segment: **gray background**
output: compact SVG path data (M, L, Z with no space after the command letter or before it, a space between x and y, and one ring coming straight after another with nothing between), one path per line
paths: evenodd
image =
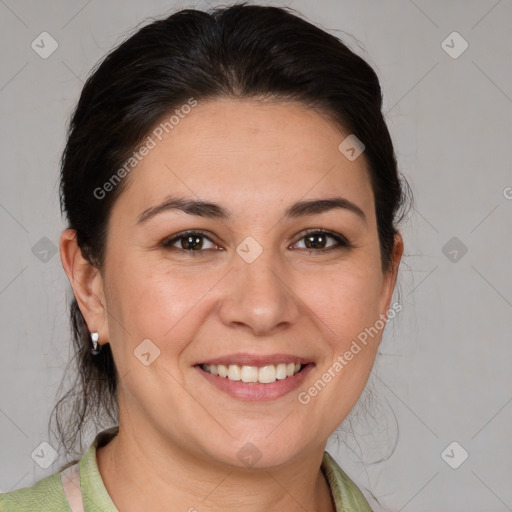
M400 279L400 300L405 308L388 327L371 383L373 398L352 415L355 435L333 435L327 448L361 487L375 510L486 512L512 510L512 394L510 322L512 302L511 256L512 134L511 0L451 1L435 0L359 1L353 0L313 2L298 0L285 3L343 39L374 66L382 81L386 114L401 169L411 183L417 203L402 228L407 246ZM65 0L28 1L0 0L0 81L1 143L0 204L1 246L0 292L2 351L0 366L0 492L25 487L56 471L64 456L44 470L30 456L48 438L47 422L69 353L67 309L68 283L55 250L64 225L59 215L57 182L59 158L64 145L66 123L90 68L115 44L148 16L159 16L180 7L207 7L206 2ZM44 60L30 46L44 30L58 42L57 50ZM455 440L458 445L444 453L451 465L459 465L463 448L469 458L455 470L440 455ZM470 46L456 58L464 42L450 34L456 30Z

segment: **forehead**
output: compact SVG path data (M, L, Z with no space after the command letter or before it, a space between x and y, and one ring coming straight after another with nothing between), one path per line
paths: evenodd
M227 204L234 211L238 209L247 211L252 206L260 206L265 203L284 204L300 199L341 195L358 202L362 209L373 209L373 196L365 161L362 156L353 161L346 158L337 147L348 136L328 117L300 103L229 99L200 102L166 133L161 130L149 134L154 146L132 171L125 192L120 196L121 201L139 209L154 203L171 192L205 200L213 200Z

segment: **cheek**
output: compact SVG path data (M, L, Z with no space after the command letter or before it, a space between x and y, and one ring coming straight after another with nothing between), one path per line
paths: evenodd
M308 278L303 281L303 296L308 297L307 302L308 306L321 321L324 325L324 331L334 347L341 348L349 341L357 336L360 332L374 324L378 320L380 313L380 296L382 284L382 274L369 267L359 269L351 267L327 273L320 278L316 275L316 279Z
M343 421L359 397L371 372L385 323L381 320L380 295L383 278L379 268L368 266L364 268L351 267L332 273L323 280L324 287L311 287L315 292L309 295L308 306L312 312L312 317L320 320L317 324L328 350L320 365L318 379L310 388L302 390L301 403L314 403L318 408L329 411L332 425L337 425Z
M198 322L198 314L201 310L201 299L206 296L218 280L218 275L214 273L183 272L175 266L171 267L168 263L155 261L145 256L141 256L129 260L125 260L117 266L112 265L113 271L110 275L112 284L112 315L114 319L112 326L125 347L128 339L132 350L144 339L150 339L159 347L168 351L177 352L181 351L185 342L180 343L180 334L186 324L191 330L190 321ZM115 300L119 296L123 300Z

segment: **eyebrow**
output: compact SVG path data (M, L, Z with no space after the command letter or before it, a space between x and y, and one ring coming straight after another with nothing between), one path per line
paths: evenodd
M366 222L366 216L362 209L354 203L343 197L336 197L327 199L301 201L296 203L286 210L285 217L291 218L319 214L336 209L340 209L347 210L357 215L361 219Z
M223 207L215 203L208 202L177 197L168 197L165 201L158 205L150 207L144 210L139 216L137 223L138 224L142 223L155 216L165 211L172 210L180 210L190 215L194 215L203 217L207 217L221 219L228 219L230 215L229 211Z
M161 204L147 208L138 217L137 224L140 224L157 215L163 212L171 210L179 210L191 215L223 220L227 220L232 216L229 210L216 203L171 196L167 198ZM362 209L354 203L343 197L333 197L335 198L301 201L294 204L287 209L284 216L286 218L296 218L320 214L329 211L336 209L340 209L347 210L355 214L366 223L366 217Z

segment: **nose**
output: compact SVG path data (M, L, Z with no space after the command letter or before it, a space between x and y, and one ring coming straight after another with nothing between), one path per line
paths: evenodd
M269 250L265 250L253 263L247 263L237 255L233 270L228 275L224 293L219 310L221 320L226 326L245 330L256 336L270 335L281 330L288 328L299 320L300 314L300 303L298 298L294 293L292 280L278 260L272 257Z

